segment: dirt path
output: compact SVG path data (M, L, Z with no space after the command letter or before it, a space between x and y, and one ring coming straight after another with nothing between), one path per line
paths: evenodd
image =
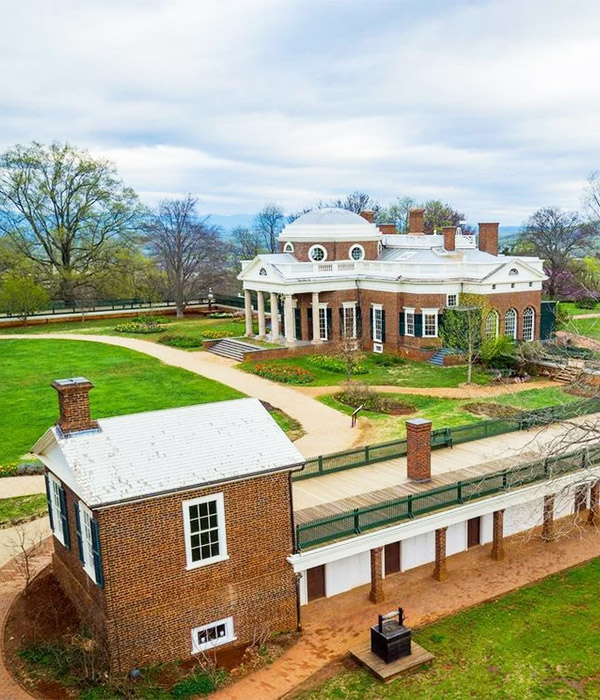
M573 345L590 349L597 352L600 352L600 341L594 339L589 337L565 331L559 331L555 334L560 338L563 338L572 341Z
M19 496L36 494L44 492L45 488L44 475L23 475L25 476L3 477L0 480L0 499L5 498L10 498Z
M47 517L42 517L21 524L15 527L0 528L0 566L2 566L18 555L21 550L21 542L23 542L25 548L29 548L51 534L49 525L49 521Z
M138 339L109 336L48 333L32 335L9 334L0 336L0 342L4 339L40 340L49 339L96 342L128 348L156 358L167 364L185 369L236 389L250 396L266 401L299 421L307 433L295 443L305 457L343 450L352 446L359 435L351 429L349 417L291 388L236 369L234 361L206 352L190 352Z

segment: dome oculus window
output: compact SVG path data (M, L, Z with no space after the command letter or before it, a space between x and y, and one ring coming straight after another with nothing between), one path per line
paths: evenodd
M313 245L309 250L308 255L310 260L314 262L321 262L327 259L327 251L323 246L319 245Z
M350 259L357 261L364 259L365 255L364 248L360 245L355 245L350 248L349 255Z

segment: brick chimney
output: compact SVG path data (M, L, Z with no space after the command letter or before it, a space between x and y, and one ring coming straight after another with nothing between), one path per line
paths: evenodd
M496 256L498 255L498 237L499 223L478 223L479 233L478 239L479 243L479 248L481 251L489 253Z
M364 210L360 212L360 216L367 220L370 223L374 223L374 219L375 213L373 210Z
M425 208L411 208L409 211L409 218L408 233L412 235L424 235L424 216Z
M444 249L447 251L456 251L456 230L457 230L455 226L446 226L442 229L444 241Z
M420 418L405 421L407 438L407 474L408 478L418 482L424 482L431 480L431 429L432 425L431 421Z
M65 434L94 429L98 427L97 421L91 419L90 412L89 391L94 385L88 380L83 377L55 380L52 385L58 392L60 415L57 425L61 430Z
M393 234L397 234L397 229L395 224L393 223L386 223L382 224L379 224L378 226L380 230L383 235Z

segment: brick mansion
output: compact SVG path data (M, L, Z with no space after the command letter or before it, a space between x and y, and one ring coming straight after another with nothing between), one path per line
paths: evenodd
M258 337L292 346L309 342L315 345L344 338L359 338L365 348L377 352L395 352L417 359L428 359L441 344L439 333L445 309L459 304L460 294L484 295L491 310L484 321L487 336L505 335L510 338L527 341L549 337L553 328L552 306L543 303L541 297L542 283L546 278L540 258L498 254L498 223L479 223L477 235L463 235L459 227L445 226L441 234L424 235L424 209L411 209L408 234L398 234L394 224L375 224L373 212L365 211L359 215L343 209L323 208L306 213L284 228L279 237L279 254L259 254L253 261L243 261L240 276L245 293L246 335L251 336L253 312L258 314ZM266 321L266 306L279 312L273 315L270 331Z

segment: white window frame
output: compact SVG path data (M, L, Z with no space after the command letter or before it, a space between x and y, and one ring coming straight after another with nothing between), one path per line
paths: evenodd
M316 244L310 247L308 253L309 260L314 263L322 263L326 261L328 256L327 250L324 246ZM316 260L313 259L313 254L317 249L323 252L324 256L322 259Z
M449 308L454 308L458 306L458 293L448 293L446 296L446 306ZM450 302L451 298L455 298L455 302L451 304Z
M195 654L235 641L237 638L234 633L233 618L232 616L191 629L191 638L192 642L191 653ZM225 625L225 635L214 640L203 643L198 643L198 637L199 633L220 625Z
M511 308L506 311L505 316L505 336L511 339L516 340L518 336L518 314L515 308ZM512 332L509 332L508 321L509 315L510 313L514 321L514 324Z
M292 242L288 241L284 244L283 251L285 253L294 253L294 247Z
M343 302L342 305L343 310L342 314L343 326L343 337L349 339L357 339L357 323L356 302ZM348 314L352 330L351 336L347 334L348 326L347 311L352 313Z
M319 332L319 339L326 342L329 338L329 332L328 317L327 313L328 305L327 303L319 303L318 310Z
M62 484L52 473L48 472L47 473L49 481L50 499L50 504L52 511L53 533L60 542L65 546L65 538L63 528L63 523L61 507L60 490L62 488Z
M424 308L422 309L423 321L423 337L430 338L438 338L438 322L439 320L438 315L439 309ZM434 321L434 334L427 333L427 316L433 316L435 320Z
M535 338L535 310L531 307L526 307L523 312L522 321L522 326L523 340L527 342L533 341ZM531 318L530 337L526 337L526 319ZM531 311L530 315L526 316L527 311Z
M409 307L404 307L404 318L405 322L404 335L411 337L415 337L415 308ZM410 327L413 329L409 333L409 319L410 321Z
M365 256L365 251L362 245L358 244L353 244L349 249L348 256L350 260L355 261L359 261L364 260ZM352 256L354 250L360 250L360 257L356 258Z
M371 308L372 320L372 341L378 343L383 343L383 304L372 304ZM379 327L377 321L377 312L381 313L380 314L379 319Z
M94 557L92 533L92 527L93 515L91 511L82 501L78 501L80 534L80 538L82 550L83 566L84 570L94 583L97 583L94 561Z
M227 551L224 500L224 494L222 492L193 499L182 501L186 558L186 569L190 570L229 559ZM192 550L191 539L192 535L189 511L190 507L206 503L212 501L216 501L217 505L217 518L218 538L220 554L196 561L192 560Z
M493 310L488 313L485 322L485 337L489 339L493 338L497 340L499 333L499 315L497 311ZM491 318L493 318L494 326L491 333L490 332L489 323Z

